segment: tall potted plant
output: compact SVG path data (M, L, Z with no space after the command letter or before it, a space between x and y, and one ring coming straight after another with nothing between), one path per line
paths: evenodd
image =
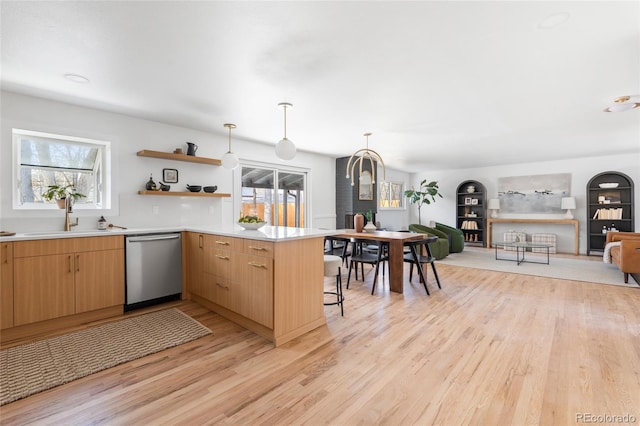
M404 192L404 196L408 198L409 202L418 206L418 221L421 225L421 207L425 204L430 204L436 201L436 196L443 198L439 191L438 185L437 181L431 181L428 184L426 178L420 182L420 186L417 190L412 187L412 188Z

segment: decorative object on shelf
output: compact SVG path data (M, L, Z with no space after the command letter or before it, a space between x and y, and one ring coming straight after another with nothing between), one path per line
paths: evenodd
M601 188L606 189L608 189L617 188L619 185L619 183L601 183L597 185Z
M147 190L156 190L156 183L153 181L152 176L151 174L150 177L145 186Z
M375 162L379 162L381 164L384 181L386 177L386 172L384 162L379 154L375 151L368 148L368 138L373 134L369 132L363 134L366 138L366 148L360 149L353 153L347 162L346 171L346 177L347 179L351 178L351 185L355 186L354 177L354 173L356 165L359 165L359 175L361 179L363 175L363 161L369 160L371 167L371 185L375 184Z
M500 203L499 199L495 198L497 199L490 199L488 203L488 207L487 208L492 211L490 218L497 218L498 216L497 212L500 208Z
M418 206L418 221L421 226L421 207L425 204L429 204L436 201L436 196L443 198L443 196L439 193L438 182L436 181L432 181L427 184L426 178L420 182L420 186L418 190L413 188L405 191L404 194L409 200L409 202Z
M188 191L193 192L200 192L202 188L202 186L198 185L188 185L187 183L186 187Z
M573 214L572 216L571 210L576 209L576 201L574 197L562 197L561 202L561 208L562 210L566 210L566 213L564 217L567 219L573 219Z
M172 152L175 154L181 154L179 155L183 154L183 149L181 148L177 148Z
M165 192L170 190L170 185L168 185L162 182L159 182L159 186L161 191L165 191Z
M359 233L363 231L364 223L364 217L362 214L358 213L354 215L354 226L355 232Z
M218 187L215 185L211 186L207 186L203 187L203 191L207 193L213 193L217 191Z
M469 185L466 189L466 190L468 193L472 193L475 192L476 189L474 185Z
M195 156L198 149L198 145L194 144L196 143L186 142L188 147L187 151L187 155L191 156Z
M472 198L470 197L466 197L464 201L465 205L471 205L472 203Z
M228 140L228 151L223 156L221 160L223 168L231 169L235 169L238 165L239 161L237 155L231 151L231 130L237 127L235 124L227 123L223 126L227 128L229 133Z
M167 183L178 183L178 170L176 169L170 169L167 168L163 169L163 181Z
M479 200L476 198L472 198L471 201L471 205L478 205Z
M605 112L621 112L631 110L640 107L640 95L625 95L616 98L613 100L613 104L604 109Z
M277 157L283 160L290 160L294 158L296 154L296 146L292 141L287 138L286 131L286 112L288 107L292 107L292 104L283 102L278 104L278 105L283 107L284 113L284 137L276 145L275 149Z
M98 230L106 230L107 228L107 222L103 215L98 219L97 226Z

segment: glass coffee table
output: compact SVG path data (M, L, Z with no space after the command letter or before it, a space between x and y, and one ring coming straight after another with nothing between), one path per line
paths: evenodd
M508 242L491 242L495 249L495 259L498 260L517 261L517 266L524 262L531 263L549 264L550 253L550 249L554 245L543 243L521 242ZM546 255L546 262L542 261L532 260L527 259L526 256L527 250L531 250L534 249L542 249L541 253ZM498 257L498 248L505 249L510 248L515 249L516 255L515 259L503 257Z

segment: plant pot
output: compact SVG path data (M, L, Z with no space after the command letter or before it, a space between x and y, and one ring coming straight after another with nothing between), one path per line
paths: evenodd
M62 199L57 199L56 201L57 206L58 204L58 208L63 209L65 208L65 200L64 198Z
M376 227L372 222L368 222L366 226L363 227L364 232L371 232L376 231L377 228Z

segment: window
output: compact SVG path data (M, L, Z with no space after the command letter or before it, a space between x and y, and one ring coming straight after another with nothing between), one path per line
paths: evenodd
M381 182L380 186L379 207L382 209L404 209L404 198L403 192L404 183L400 182L388 182L384 181L386 182Z
M75 192L85 195L74 200L74 207L80 209L110 209L110 198L108 190L110 183L107 178L110 174L110 146L109 142L16 129L13 129L14 155L14 178L13 203L14 209L57 209L56 200L46 200L43 195L50 185L75 188Z
M307 173L299 171L278 169L263 165L242 165L241 170L241 189L242 199L240 209L240 216L255 215L261 217L268 223L274 226L303 227L308 226L305 222L306 200L306 183Z

